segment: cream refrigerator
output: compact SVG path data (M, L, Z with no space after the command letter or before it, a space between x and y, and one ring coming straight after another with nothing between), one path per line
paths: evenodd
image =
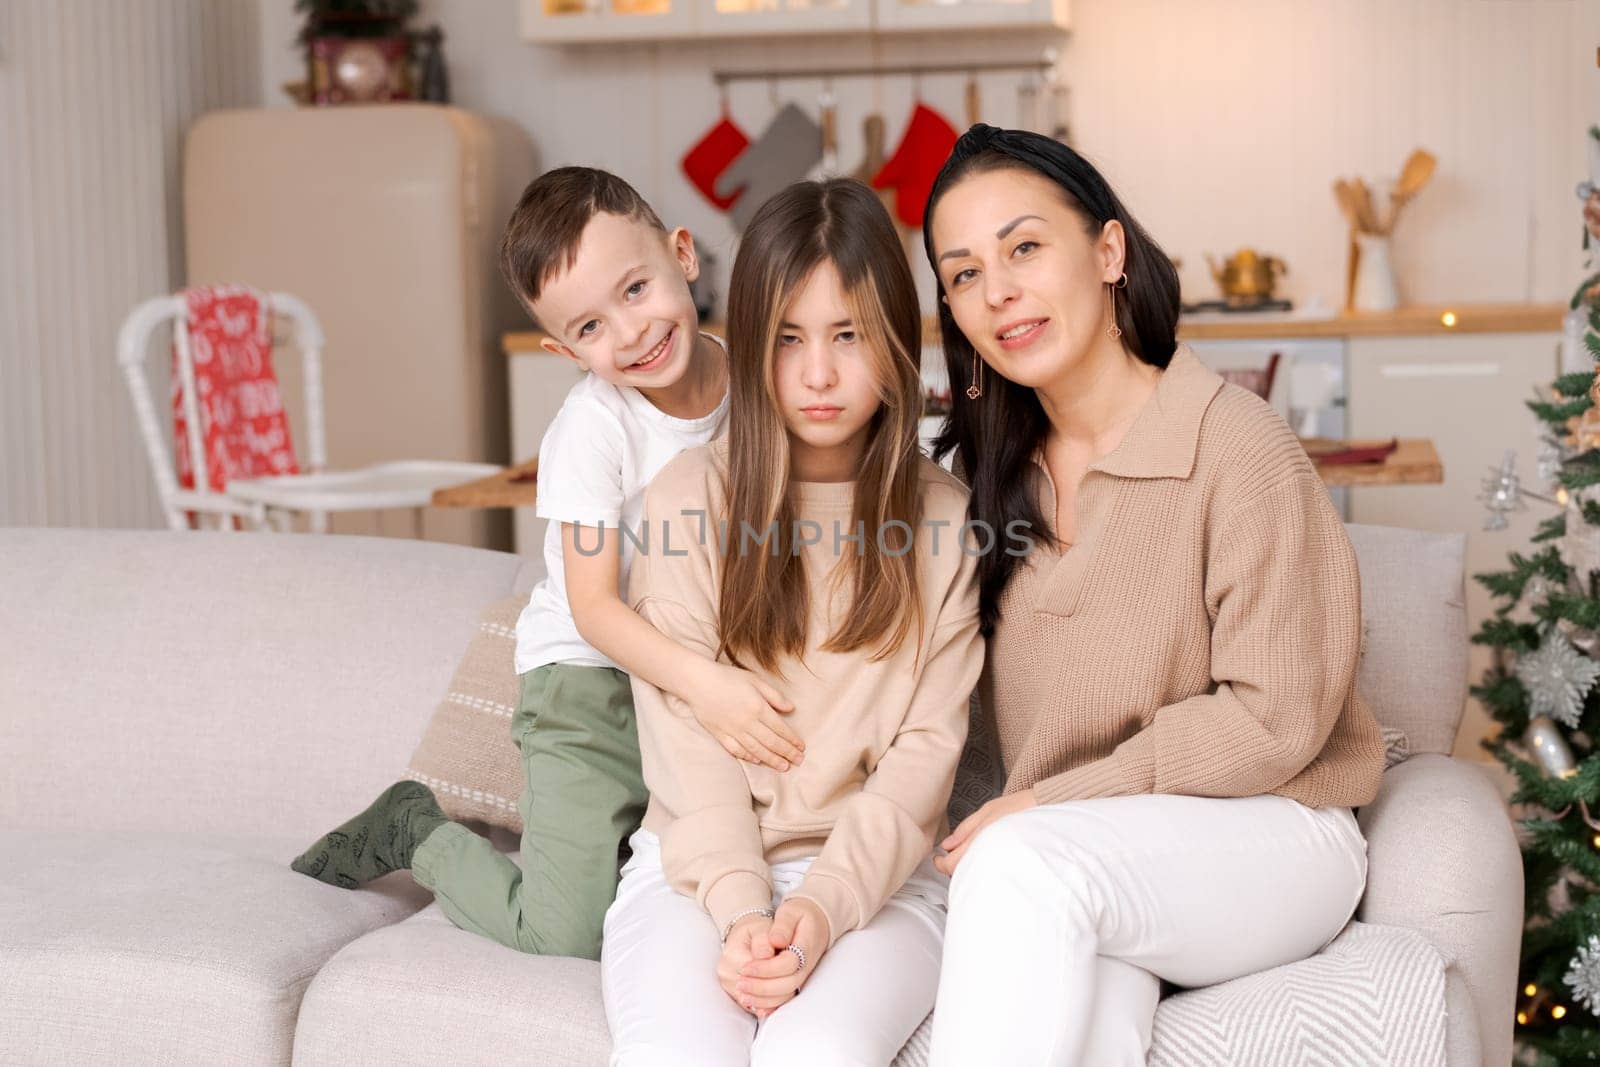
M330 469L406 459L506 462L510 459L506 365L499 338L522 322L522 313L499 276L495 256L501 230L522 188L535 174L534 150L526 133L511 123L447 107L421 104L219 111L202 116L187 134L184 162L186 271L189 285L231 281L304 298L321 321L327 340L322 355ZM511 547L510 520L503 512L434 510L424 514L424 537L501 549ZM414 531L409 514L355 513L334 516L334 532L408 535ZM304 424L298 362L290 346L275 359L293 434Z

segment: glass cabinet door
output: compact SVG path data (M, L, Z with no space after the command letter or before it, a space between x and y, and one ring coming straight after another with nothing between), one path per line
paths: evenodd
M694 0L698 5L698 30L707 35L728 35L805 32L823 33L869 29L872 24L872 0Z
M521 30L524 39L536 42L573 42L680 37L694 32L694 0L522 0Z

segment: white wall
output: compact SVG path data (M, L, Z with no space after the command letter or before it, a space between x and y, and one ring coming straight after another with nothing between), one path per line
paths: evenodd
M249 106L259 101L261 48L255 3L181 0L0 0L0 525L160 526L155 491L113 350L119 322L138 301L172 290L183 278L180 191L180 136L194 115L219 106ZM151 369L163 367L152 352Z
M1573 185L1585 176L1584 130L1600 113L1594 49L1600 42L1600 2L1582 0L1073 0L1074 29L1065 41L1063 67L1076 146L1095 160L1168 252L1181 258L1187 299L1216 295L1202 256L1248 245L1288 260L1290 296L1341 299L1345 230L1329 189L1336 175L1393 176L1412 147L1425 146L1441 160L1436 180L1410 208L1395 238L1404 296L1414 302L1564 300L1578 277L1580 230ZM610 45L569 48L530 45L518 38L516 0L424 1L422 21L442 23L456 103L510 117L530 129L545 167L578 162L608 167L634 181L670 223L689 225L729 266L731 227L681 176L676 161L718 114L709 71L913 59L1033 58L1047 42L1038 35L969 34L911 42L853 40ZM911 86L902 79L838 82L843 167L857 163L861 118L876 109L888 119L891 150L911 105ZM287 106L279 84L301 77L291 0L262 0L264 99ZM983 77L984 120L1015 125L1018 75ZM773 112L765 82L734 86L733 115L753 135ZM963 76L925 78L924 97L961 127ZM814 110L820 83L785 83L782 91Z

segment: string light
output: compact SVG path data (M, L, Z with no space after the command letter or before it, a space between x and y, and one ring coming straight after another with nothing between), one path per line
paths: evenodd
M1529 997L1533 997L1537 994L1538 988L1536 984L1530 983L1524 988L1524 994Z
M1524 1012L1518 1012L1516 1018L1519 1025L1527 1025L1528 1021L1528 1015Z
M1456 326L1458 322L1458 318L1455 312L1446 310L1441 316L1440 320L1443 326L1447 328L1452 328Z
M1566 1007L1562 1005L1557 1005L1551 1009L1551 1015L1553 1019L1560 1020L1566 1015L1567 1011Z

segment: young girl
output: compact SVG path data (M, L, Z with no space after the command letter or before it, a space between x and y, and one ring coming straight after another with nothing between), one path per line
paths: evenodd
M850 180L794 184L762 207L747 229L733 270L729 316L731 419L727 441L687 451L665 466L646 492L646 537L630 582L630 600L642 616L683 645L752 670L792 701L791 725L806 740L806 760L785 775L733 759L707 734L685 703L634 678L649 807L606 923L601 975L617 1064L886 1064L926 1015L937 991L946 885L927 858L941 827L967 722L967 700L980 671L974 538L964 538L966 491L918 451L920 322L915 287L891 221L872 191Z

